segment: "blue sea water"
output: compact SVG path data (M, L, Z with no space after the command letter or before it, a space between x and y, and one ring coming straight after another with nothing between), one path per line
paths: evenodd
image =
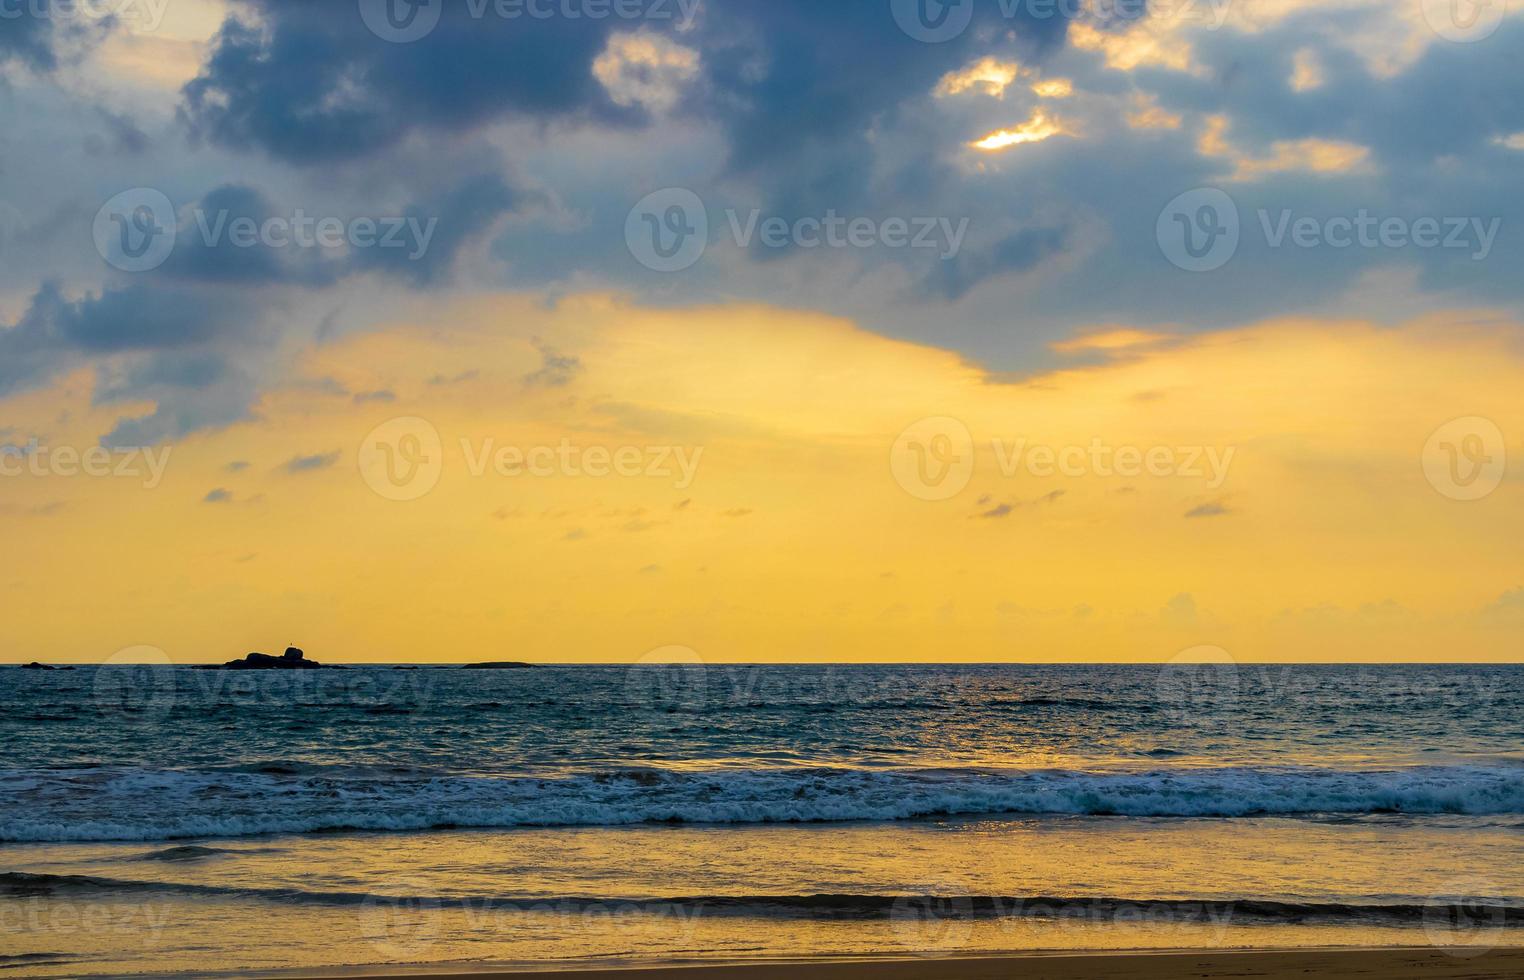
M893 911L932 895L985 924L957 936L959 948L1393 941L1370 929L1422 930L1435 914L1495 928L1491 942L1512 942L1524 917L1524 669L1512 666L1285 666L1223 663L1152 666L877 665L759 666L691 663L486 670L372 667L279 673L117 666L47 672L0 667L0 920L16 916L24 942L0 956L54 955L8 964L28 975L372 962L672 957L679 952L742 955L867 948L903 940ZM57 928L57 909L85 904L134 921L145 907L160 909L159 940L133 960L92 932ZM325 928L281 943L246 930L243 917L297 904ZM633 940L586 911L631 901L648 929ZM388 902L386 942L333 940ZM392 941L400 915L433 938L422 951ZM676 931L648 903L706 912ZM1138 932L1138 915L1192 924L1185 932ZM1030 924L1079 915L1085 927L1059 932Z
M0 744L6 748L0 779L2 841L162 840L327 830L630 824L655 821L725 824L801 821L908 820L957 814L1120 814L1140 817L1403 813L1524 815L1524 670L1512 667L1195 665L1153 666L750 666L680 664L487 670L370 668L274 673L115 666L60 672L0 670Z

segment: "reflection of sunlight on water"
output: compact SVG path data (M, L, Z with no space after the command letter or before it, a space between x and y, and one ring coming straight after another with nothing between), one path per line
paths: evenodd
M253 900L233 894L194 899L168 891L4 900L0 909L28 948L98 953L121 970L268 968L396 961L494 960L527 961L585 957L731 956L1084 948L1425 944L1425 923L1247 921L1219 911L1224 895L1315 904L1426 903L1432 896L1464 892L1469 907L1492 897L1524 904L1524 844L1506 819L1387 816L1338 822L1277 819L1155 820L1098 817L798 826L594 828L270 838L172 850L159 845L28 846L11 851L12 864L28 872L308 893ZM820 896L938 896L869 914L811 909L790 914L750 915L717 901L717 897ZM1036 897L1129 899L1121 907L1033 906ZM1524 927L1489 932L1498 945L1524 942ZM1458 872L1488 883L1484 896L1455 885ZM100 928L81 931L83 908ZM1173 898L1182 908L1141 904Z

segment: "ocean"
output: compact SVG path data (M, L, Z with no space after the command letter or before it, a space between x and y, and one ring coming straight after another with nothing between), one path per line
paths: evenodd
M45 672L0 667L0 961L11 976L264 972L360 964L613 963L822 955L913 955L1008 950L1391 944L1514 945L1524 937L1524 668L1512 666L1296 666L1220 663L1157 665L641 665L482 670L374 667L277 673L117 666Z

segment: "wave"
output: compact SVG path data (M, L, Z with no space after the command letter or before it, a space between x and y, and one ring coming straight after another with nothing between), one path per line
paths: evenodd
M719 895L629 897L384 895L365 892L321 892L290 888L267 888L127 880L89 876L0 872L0 896L15 898L60 897L80 898L154 894L190 897L256 899L275 903L406 910L467 909L480 911L569 912L611 909L665 913L681 910L687 914L796 917L915 918L1074 917L1167 917L1183 921L1220 922L1228 920L1309 921L1464 922L1497 926L1524 926L1524 906L1499 899L1479 899L1462 903L1298 902L1270 899L1177 899L1080 896L1023 896L884 894Z
M1524 766L1435 766L1382 770L1191 768L1109 771L966 769L730 769L705 771L628 769L555 776L470 776L323 767L282 768L263 764L254 770L157 770L123 769L0 770L0 800L6 800L0 841L147 841L315 832L622 825L646 823L740 824L910 820L983 815L1108 815L1138 817L1239 817L1395 814L1524 815Z

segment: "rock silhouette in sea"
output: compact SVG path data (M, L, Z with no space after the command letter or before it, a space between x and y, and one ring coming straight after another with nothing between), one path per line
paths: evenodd
M40 663L36 661L22 665L22 669L39 670L47 671L68 670L73 669L69 667L59 667Z
M303 651L295 647L288 647L280 657L254 652L243 658L225 663L222 669L245 670L255 669L262 670L276 669L283 670L324 669L324 665L306 659Z
M480 663L463 665L462 669L485 670L505 670L534 668L534 664L519 662L486 662Z

